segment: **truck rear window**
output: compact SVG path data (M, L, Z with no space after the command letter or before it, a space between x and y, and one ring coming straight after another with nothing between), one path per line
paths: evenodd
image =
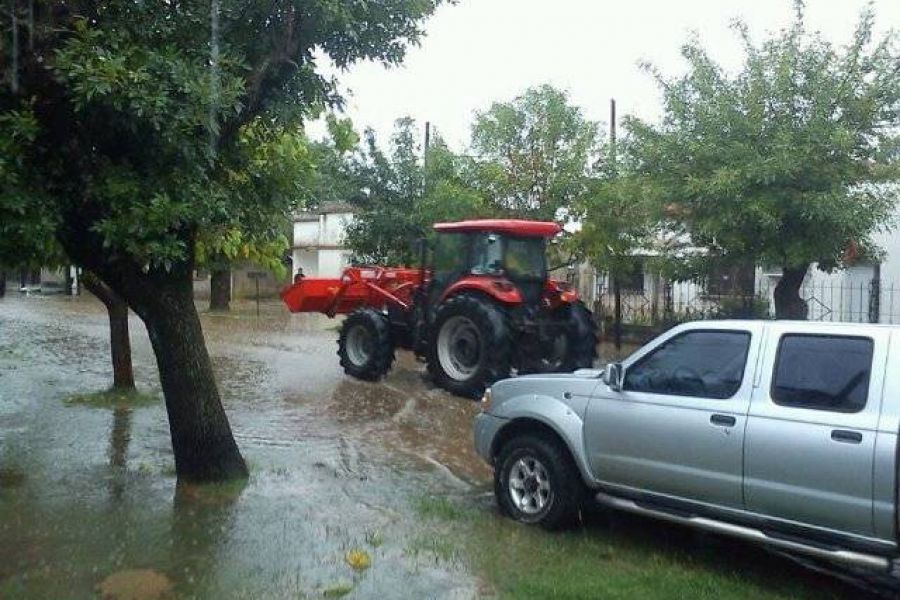
M791 334L783 336L779 345L771 393L774 403L785 406L841 412L860 412L865 406L867 400L874 342L868 338L841 336Z

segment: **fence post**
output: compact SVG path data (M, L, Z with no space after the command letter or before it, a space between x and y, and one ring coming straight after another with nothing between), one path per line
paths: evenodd
M880 264L876 264L873 269L873 279L871 280L869 292L869 323L879 323L881 310L881 289Z

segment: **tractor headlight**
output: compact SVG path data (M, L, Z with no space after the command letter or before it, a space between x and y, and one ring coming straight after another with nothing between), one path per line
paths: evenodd
M492 404L492 392L490 387L485 389L485 390L483 395L481 399L481 405L480 407L482 412L489 412L491 408Z

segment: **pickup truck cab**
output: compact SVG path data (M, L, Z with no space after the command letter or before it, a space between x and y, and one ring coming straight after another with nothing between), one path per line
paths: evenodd
M734 536L787 551L852 566L889 571L898 552L898 432L900 428L900 328L880 325L777 321L702 321L676 326L630 356L601 370L584 369L570 374L524 376L500 381L485 393L483 413L475 418L476 451L495 468L495 491L500 509L516 520L556 527L574 519L586 496L611 507Z

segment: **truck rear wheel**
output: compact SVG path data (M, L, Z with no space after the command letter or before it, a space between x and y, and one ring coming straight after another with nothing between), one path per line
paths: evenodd
M363 380L376 381L383 377L390 369L395 357L389 322L387 316L371 308L361 308L350 314L342 325L338 342L338 356L346 374Z
M511 342L507 320L503 310L488 300L469 295L459 295L445 302L438 310L430 333L427 357L428 370L437 385L457 395L476 398L482 394L485 388L499 379L509 376Z

